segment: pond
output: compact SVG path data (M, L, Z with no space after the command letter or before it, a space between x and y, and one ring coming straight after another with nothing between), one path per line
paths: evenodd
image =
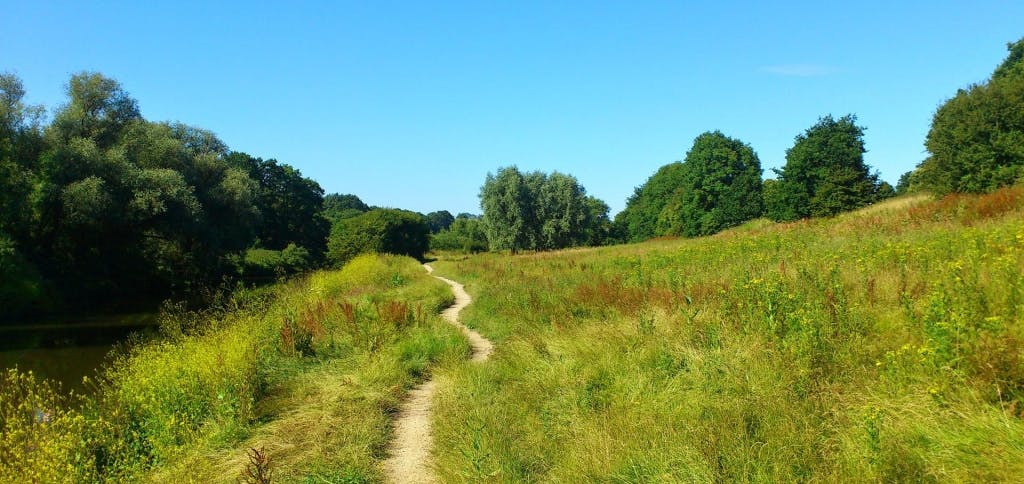
M5 369L16 366L23 371L30 370L43 377L61 382L63 388L80 393L86 390L82 383L83 376L92 376L102 364L109 353L117 344L126 341L132 333L156 334L156 313L136 313L132 314L111 315L28 324L0 324L0 368Z

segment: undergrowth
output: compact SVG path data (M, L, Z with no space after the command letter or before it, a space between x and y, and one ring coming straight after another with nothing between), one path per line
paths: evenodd
M437 313L453 301L448 286L426 275L414 259L365 254L338 271L322 272L266 290L237 295L235 304L219 311L194 313L167 308L160 320L164 338L130 346L89 383L94 388L89 397L65 395L51 383L11 369L0 378L0 482L86 482L150 480L157 481L231 482L252 472L252 449L260 449L260 458L277 483L310 479L353 482L380 481L390 413L395 411L401 393L437 365L463 361L469 349L458 332L438 318Z
M517 256L481 255L434 263L439 273L465 283L475 302L463 312L463 320L497 342L497 351L488 364L459 367L446 374L435 408L437 466L444 482L953 481L1019 481L1024 474L1024 187L1015 186L985 196L905 197L834 218L779 224L756 221L712 237Z

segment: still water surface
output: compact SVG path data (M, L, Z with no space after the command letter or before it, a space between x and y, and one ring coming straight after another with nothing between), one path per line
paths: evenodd
M16 366L25 371L31 370L38 375L61 382L64 390L73 390L79 393L86 390L82 384L82 377L93 375L113 348L119 343L126 341L131 333L152 334L156 331L156 313L138 313L77 319L19 325L0 325L0 368L4 369Z

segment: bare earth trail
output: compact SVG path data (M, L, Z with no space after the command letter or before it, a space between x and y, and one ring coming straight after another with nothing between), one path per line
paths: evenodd
M390 482L402 484L409 483L435 483L436 479L428 463L433 443L430 422L432 400L437 388L436 382L431 379L411 389L408 398L401 406L395 424L395 433L389 452L391 457L384 462L386 474ZM460 328L469 340L472 350L471 362L482 362L489 357L493 349L492 343L477 332L461 324L458 320L458 313L471 303L471 298L465 291L462 284L439 276L432 276L450 285L456 299L455 303L442 312L442 316L452 324ZM432 267L424 263L426 272L433 273Z

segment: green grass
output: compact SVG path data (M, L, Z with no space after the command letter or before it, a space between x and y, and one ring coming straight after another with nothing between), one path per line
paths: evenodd
M144 480L158 481L233 482L248 464L247 449L266 447L276 482L379 482L391 416L403 392L439 365L452 365L465 359L469 350L460 333L436 315L453 300L448 286L432 278L411 258L372 255L358 257L339 271L321 272L249 297L257 302L210 314L165 314L161 326L167 337L157 342L137 345L111 363L98 380L94 397L63 397L47 383L14 371L6 373L0 393L0 481L74 482Z
M779 224L757 221L712 237L508 257L492 254L435 262L439 274L464 282L475 302L463 312L463 320L497 342L496 354L487 364L456 367L445 373L435 408L436 460L443 482L479 482L940 481L1017 481L1024 473L1024 186L981 196L903 198L834 218Z

